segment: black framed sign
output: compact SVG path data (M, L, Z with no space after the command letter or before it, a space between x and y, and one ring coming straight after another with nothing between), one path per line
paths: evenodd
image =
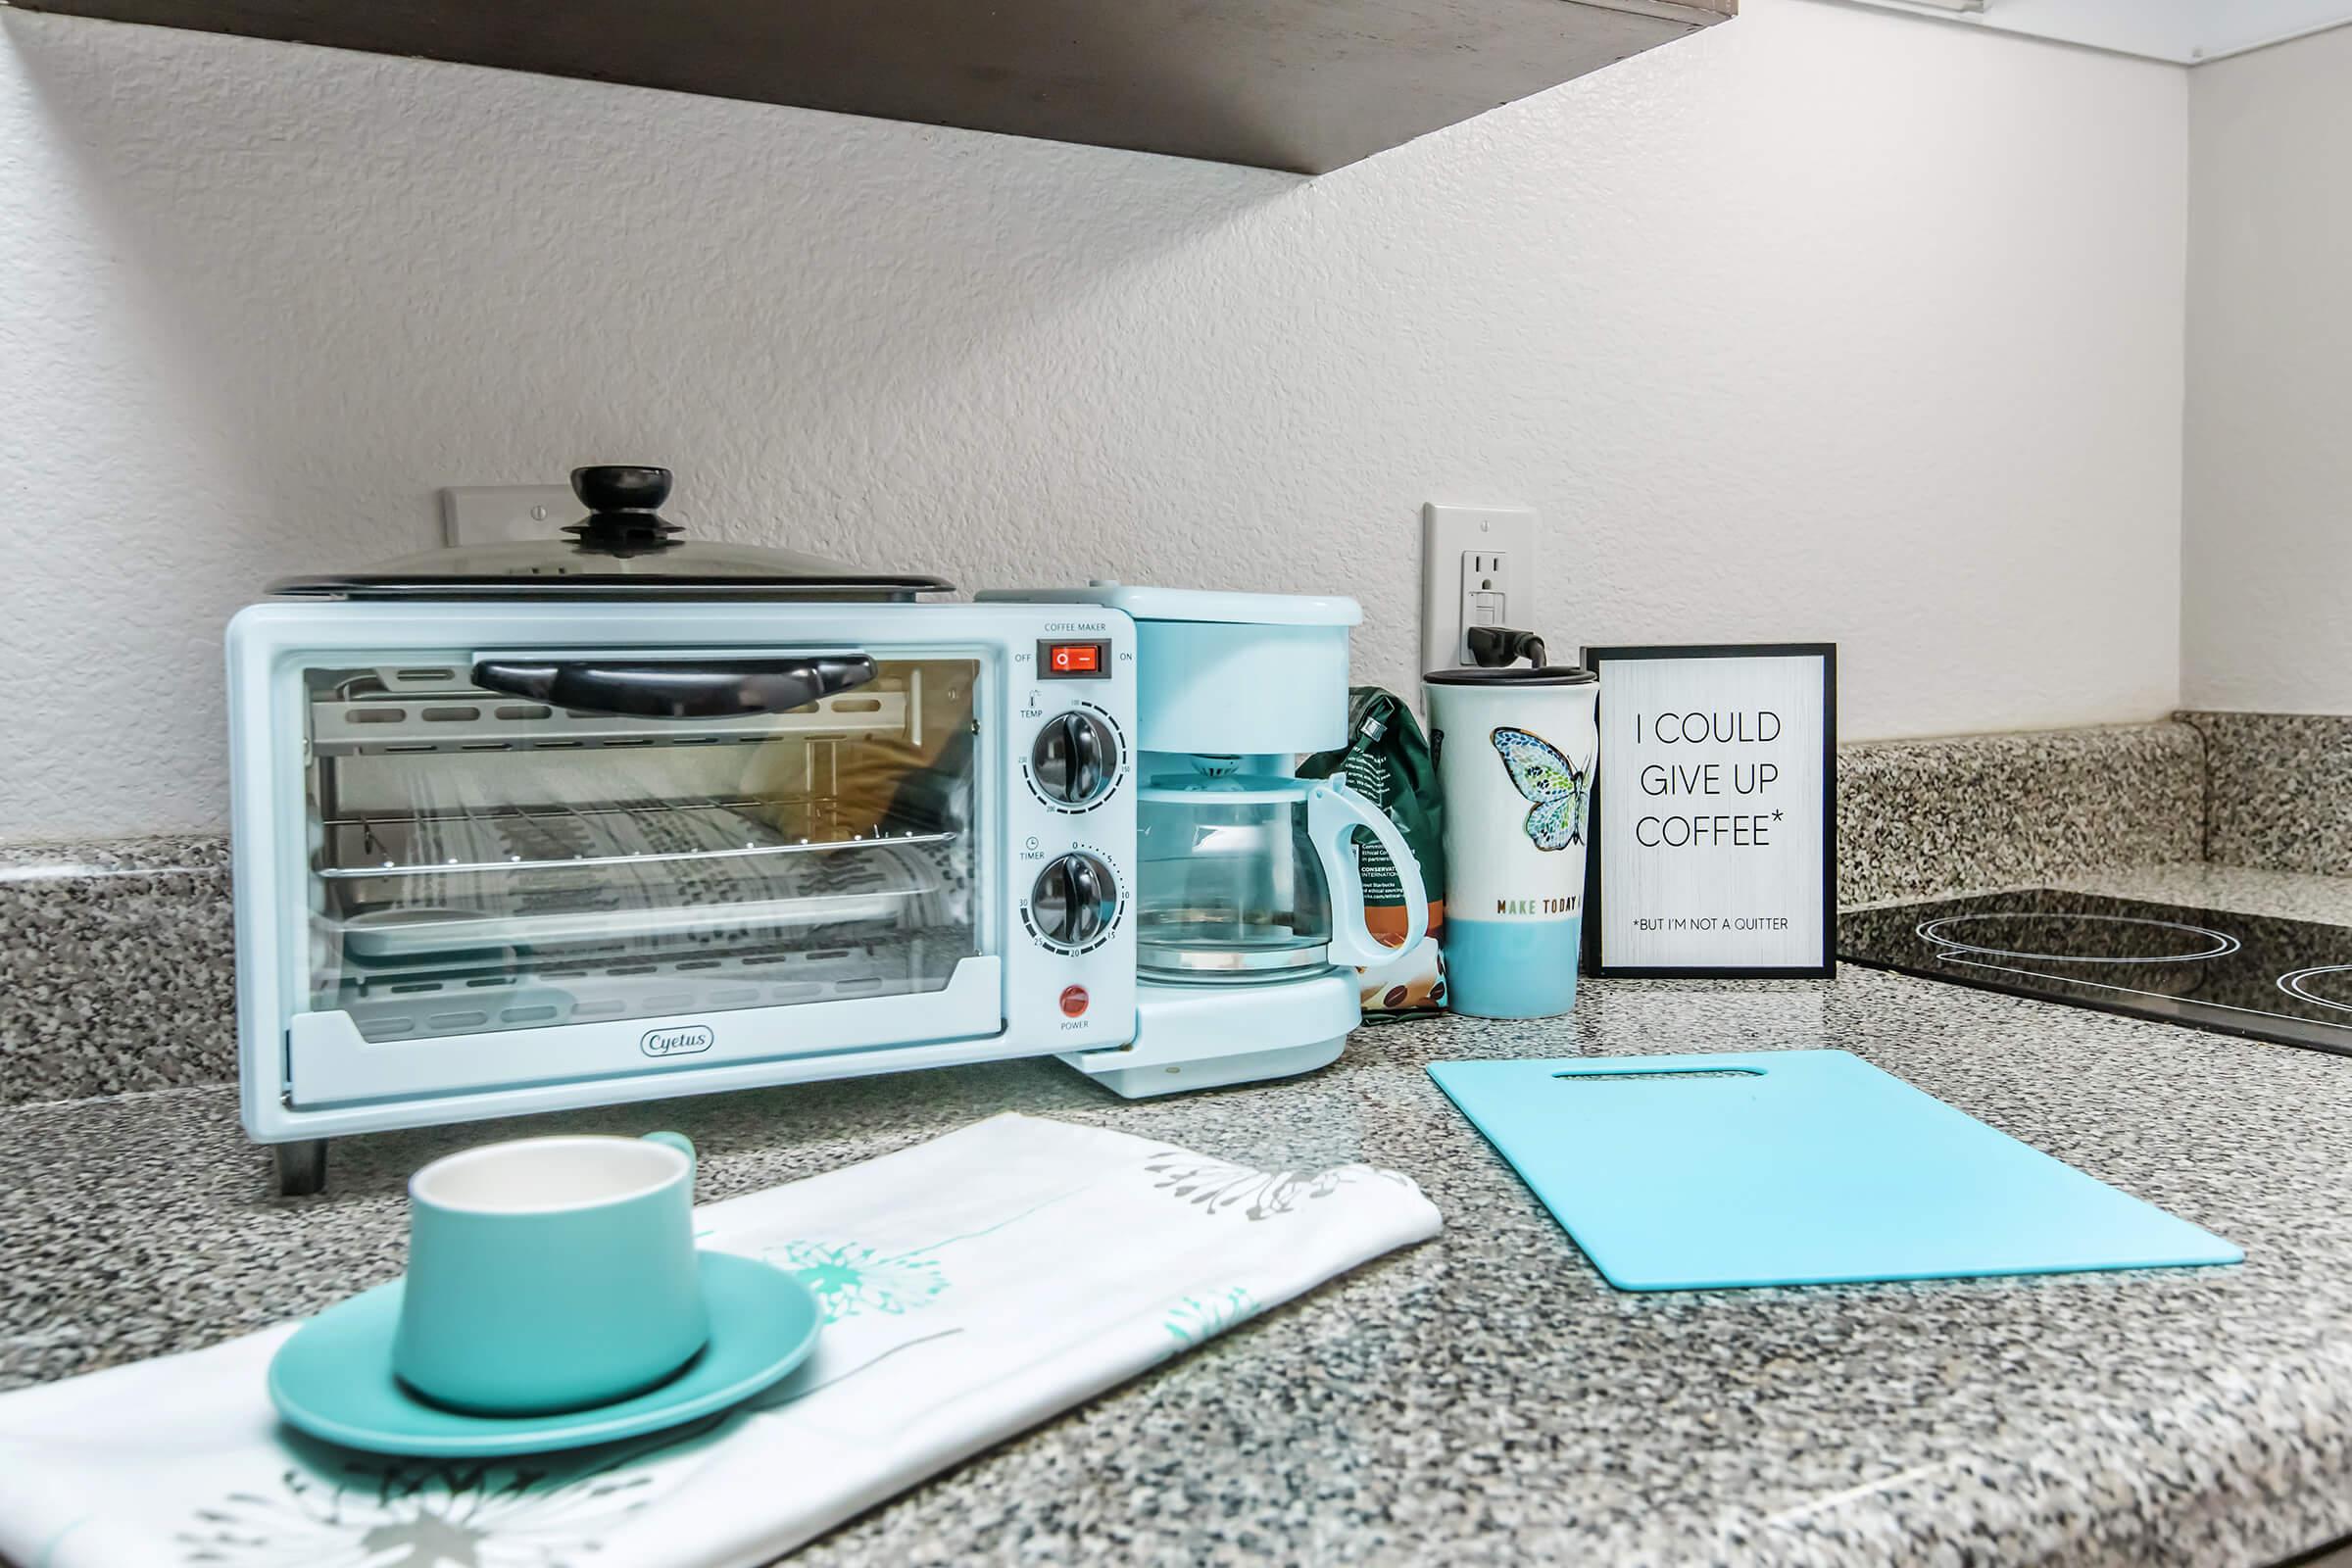
M1598 729L1583 935L1585 969L1605 977L1823 977L1835 973L1836 647L1835 643L1587 648L1583 662L1599 675Z

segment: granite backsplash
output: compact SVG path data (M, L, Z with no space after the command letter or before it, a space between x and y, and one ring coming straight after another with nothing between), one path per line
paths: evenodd
M10 952L5 986L0 988L0 1102L74 1098L224 1081L235 1077L233 955L228 846L220 836L182 836L95 843L0 846L0 928Z
M2295 802L2321 778L2336 803L2352 802L2352 721L2196 713L2183 722L1849 745L1839 752L1839 903L1855 905L1962 889L2030 883L2074 868L2201 860L2205 854L2209 757L2214 768L2216 859L2352 873L2352 818L2341 809L2314 830L2310 812L2294 817ZM220 837L177 837L102 843L0 847L0 925L14 954L0 1006L0 1103L76 1098L233 1079L235 1064L228 849ZM2269 745L2288 747L2292 763L2265 761Z
M1851 744L1839 749L1838 812L1839 904L1849 906L1962 890L2026 884L2076 867L2163 863L2203 858L2205 762L2198 731L2177 721L2152 724Z
M2208 858L2223 864L2333 876L2352 876L2352 716L2190 710L2175 716L2203 737L2207 782L2206 840Z

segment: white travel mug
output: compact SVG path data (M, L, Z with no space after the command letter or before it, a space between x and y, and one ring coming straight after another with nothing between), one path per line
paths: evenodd
M1530 1018L1567 1013L1574 1004L1580 956L1589 806L1597 745L1597 679L1580 666L1465 667L1426 673L1423 684L1444 801L1446 914L1443 940L1449 1010L1482 1017Z

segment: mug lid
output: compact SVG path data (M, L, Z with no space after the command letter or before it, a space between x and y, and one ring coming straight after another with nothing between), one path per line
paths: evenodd
M1597 675L1586 667L1570 665L1522 666L1494 667L1464 666L1428 672L1422 677L1426 684L1456 686L1575 686L1596 682Z

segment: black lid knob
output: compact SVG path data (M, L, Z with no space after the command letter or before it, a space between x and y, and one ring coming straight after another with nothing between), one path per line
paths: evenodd
M565 531L576 534L580 551L624 558L663 550L676 543L669 536L680 531L679 526L662 519L656 511L670 494L673 475L666 467L631 465L603 465L577 467L570 474L572 489L590 513L581 521L566 525Z
M668 497L673 481L672 471L664 467L633 465L602 465L573 468L569 479L576 496L593 513L619 511L656 511Z

